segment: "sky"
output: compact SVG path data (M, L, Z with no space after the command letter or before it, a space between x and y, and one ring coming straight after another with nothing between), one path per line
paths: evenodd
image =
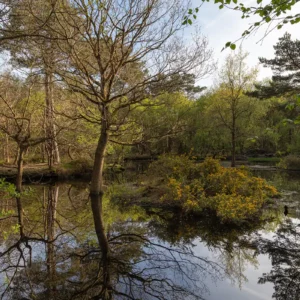
M255 22L255 18L241 19L241 12L230 10L225 8L220 11L219 4L214 4L214 0L210 0L210 2L205 2L198 12L196 21L195 19L192 25L187 27L185 33L189 39L196 28L200 27L202 34L208 38L210 47L214 52L214 58L217 62L219 67L221 67L225 58L232 50L228 49L221 51L227 41L234 41L241 37L241 35L249 26L249 24ZM242 44L243 50L249 53L247 60L249 67L253 67L259 64L258 57L273 58L275 53L273 47L277 42L279 37L283 36L285 32L289 32L293 39L300 39L300 23L293 25L286 25L280 30L275 29L266 37L260 43L260 40L265 32L266 27L259 30L256 34L251 36L244 40ZM259 71L258 80L272 77L272 70L259 65ZM197 82L199 85L208 87L212 85L217 74L217 71L210 76ZM8 56L0 55L0 68L2 72L9 67L8 60ZM300 2L293 7L291 14L300 13ZM256 6L256 0L241 1L247 6ZM192 0L191 8L198 7L202 2L202 0ZM270 0L262 0L267 3Z
M224 61L225 57L233 50L227 49L222 52L221 51L227 41L232 41L233 42L238 39L245 30L248 29L249 25L255 22L255 18L241 19L241 12L231 10L224 8L220 10L218 5L214 4L213 1L208 3L206 2L200 9L197 15L197 20L193 23L191 27L195 27L200 26L202 34L208 38L210 46L214 52L214 57L220 67ZM280 30L274 30L260 42L260 39L265 35L266 27L261 28L255 35L252 35L243 41L242 45L242 49L250 53L246 61L251 68L259 64L258 57L273 58L274 56L274 51L273 47L277 42L279 37L283 36L285 32L290 32L292 39L300 39L300 23L293 25L286 25ZM272 77L272 73L271 69L265 68L260 64L259 69L258 81L259 80ZM216 75L216 73L211 76L197 83L203 86L211 86L213 83L213 79ZM290 14L300 13L300 4L296 4ZM193 7L195 7L202 3L202 0L193 0ZM246 5L255 5L257 1L242 1ZM191 32L195 29L190 28ZM239 44L237 42L237 49Z

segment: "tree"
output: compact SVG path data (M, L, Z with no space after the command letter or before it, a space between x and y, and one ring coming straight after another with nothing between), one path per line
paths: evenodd
M131 117L133 123L139 133L137 141L140 141L138 148L141 154L149 153L150 154L159 155L163 153L176 152L174 153L182 152L182 148L184 147L184 139L187 133L187 125L192 111L193 101L189 100L182 93L176 92L178 93L166 93L156 98L150 102L148 106L141 107L134 112Z
M0 100L1 110L0 117L1 119L0 130L7 135L9 139L13 140L17 145L17 167L16 190L19 194L22 189L23 165L24 156L30 147L33 147L45 142L49 138L44 136L41 124L42 115L44 107L40 100L39 94L34 90L35 84L34 77L30 77L24 82L21 81L7 74L0 82Z
M268 254L272 264L272 269L264 273L259 279L258 283L262 284L269 283L274 283L274 291L272 298L279 300L290 300L299 299L300 270L299 259L300 248L299 239L299 223L297 219L288 218L278 226L276 231L271 240L267 238L260 237L256 242L259 254Z
M274 74L272 77L272 81L270 82L255 85L256 89L255 91L249 93L250 95L261 98L269 98L273 96L292 95L300 92L300 40L291 40L291 35L285 32L285 35L279 39L278 43L274 46L275 54L275 58L271 59L259 58L260 62L266 67L269 67L273 70Z
M118 131L126 122L132 110L143 103L143 101L167 90L168 84L164 85L164 90L154 88L162 81L168 83L168 79L177 74L194 72L198 75L203 75L210 71L211 52L207 46L207 41L202 38L195 40L194 46L185 46L178 34L182 26L181 21L183 7L177 0L171 4L167 1L161 0L105 2L75 0L70 7L63 2L56 12L56 22L61 25L57 30L61 37L56 41L64 56L64 61L55 71L69 88L73 91L81 94L86 98L86 108L92 105L97 109L91 118L101 126L95 157L90 190L96 230L100 243L106 243L101 228L103 227L100 216L103 191L103 168L106 149L109 142L118 142Z
M49 28L55 29L53 10L53 1L37 1L33 2L28 0L22 0L17 2L10 7L10 11L7 15L8 20L2 25L2 41L1 46L2 50L8 50L11 56L11 62L14 67L22 68L24 70L30 69L31 74L34 70L35 75L39 75L42 81L41 85L44 85L45 106L44 119L45 135L47 138L45 142L45 148L47 153L49 168L51 169L54 163L60 163L60 156L56 136L56 131L54 109L54 65L57 61L59 57L59 51L55 47L53 40L54 36L53 30L49 30ZM18 38L11 38L11 36L17 37L18 33L23 35ZM43 26L43 22L47 22L48 27Z
M212 102L210 108L214 113L216 118L229 130L231 138L231 166L235 168L236 158L236 152L237 140L242 134L242 128L247 126L240 126L239 124L240 120L249 121L254 112L255 104L255 100L244 95L244 92L248 90L252 85L256 77L258 71L257 68L249 69L246 65L245 61L247 57L248 53L243 53L240 48L239 52L227 56L225 63L219 74L219 85L212 96Z

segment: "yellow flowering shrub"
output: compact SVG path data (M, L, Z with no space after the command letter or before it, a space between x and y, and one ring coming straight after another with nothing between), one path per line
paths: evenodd
M168 179L165 188L165 192L161 198L161 201L168 201L180 206L187 212L198 212L204 209L208 209L215 212L218 217L224 222L232 222L237 223L252 219L260 213L261 209L268 198L276 196L278 193L275 187L268 185L264 179L252 176L245 168L226 168L220 165L219 161L212 158L208 158L203 162L198 164L184 156L184 163L179 167L180 156L175 159L175 168L173 174L171 164L172 158L167 158L168 171L163 172L163 176ZM159 166L161 171L164 169L165 157L155 163Z

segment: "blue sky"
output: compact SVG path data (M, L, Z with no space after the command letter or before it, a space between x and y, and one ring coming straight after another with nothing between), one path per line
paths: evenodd
M240 37L244 30L246 30L251 23L255 22L255 18L241 19L241 15L240 12L227 9L225 8L219 11L219 5L210 2L204 4L200 9L196 20L192 26L200 26L202 34L208 38L210 46L214 51L214 56L217 61L219 66L221 66L224 59L232 49L221 52L221 50L227 41L234 41ZM291 33L293 39L300 39L300 24L294 25L286 25L280 30L275 29L266 37L260 43L259 41L265 33L266 27L260 29L256 34L251 36L243 41L242 46L245 51L249 52L248 61L249 66L254 66L258 64L258 57L263 57L270 58L274 57L274 52L273 45L277 43L279 37L283 36L286 31ZM259 66L260 71L258 78L260 80L267 77L271 77L272 71L268 68L263 68L263 66ZM200 81L199 84L208 86L212 84L213 76ZM300 3L293 8L292 14L300 13ZM246 5L255 5L257 1L241 1ZM193 0L193 8L202 3L202 0Z

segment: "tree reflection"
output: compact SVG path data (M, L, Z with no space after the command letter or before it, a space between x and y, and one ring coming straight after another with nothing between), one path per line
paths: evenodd
M259 281L262 284L269 282L274 284L274 292L273 297L277 300L300 300L300 223L298 219L285 218L287 219L280 225L272 239L260 237L256 243L260 253L269 255L272 263L272 269L270 272L263 274Z
M128 218L128 210L125 218L109 209L103 214L103 202L97 209L101 212L97 217L98 226L96 232L92 226L92 215L87 205L87 193L78 198L79 192L72 188L64 189L57 186L50 186L43 191L44 197L37 196L37 201L20 199L16 208L20 224L18 232L12 232L6 241L2 241L0 257L0 265L1 299L118 299L202 299L208 291L203 279L210 276L212 280L217 280L225 274L222 267L204 257L196 256L193 251L193 245L185 241L179 242L175 245L163 241L149 229L149 222ZM115 220L107 226L103 216L112 219L109 214L114 216Z
M219 220L210 215L196 220L192 218L183 219L179 220L173 212L160 217L154 217L150 222L149 226L154 233L165 240L174 245L182 242L193 243L197 240L207 248L213 251L217 260L222 267L225 273L230 280L241 288L244 283L248 281L245 274L246 266L250 264L256 267L258 265L256 248L249 240L249 236L263 226L264 221L253 224L246 224L238 226L225 226L219 222Z

